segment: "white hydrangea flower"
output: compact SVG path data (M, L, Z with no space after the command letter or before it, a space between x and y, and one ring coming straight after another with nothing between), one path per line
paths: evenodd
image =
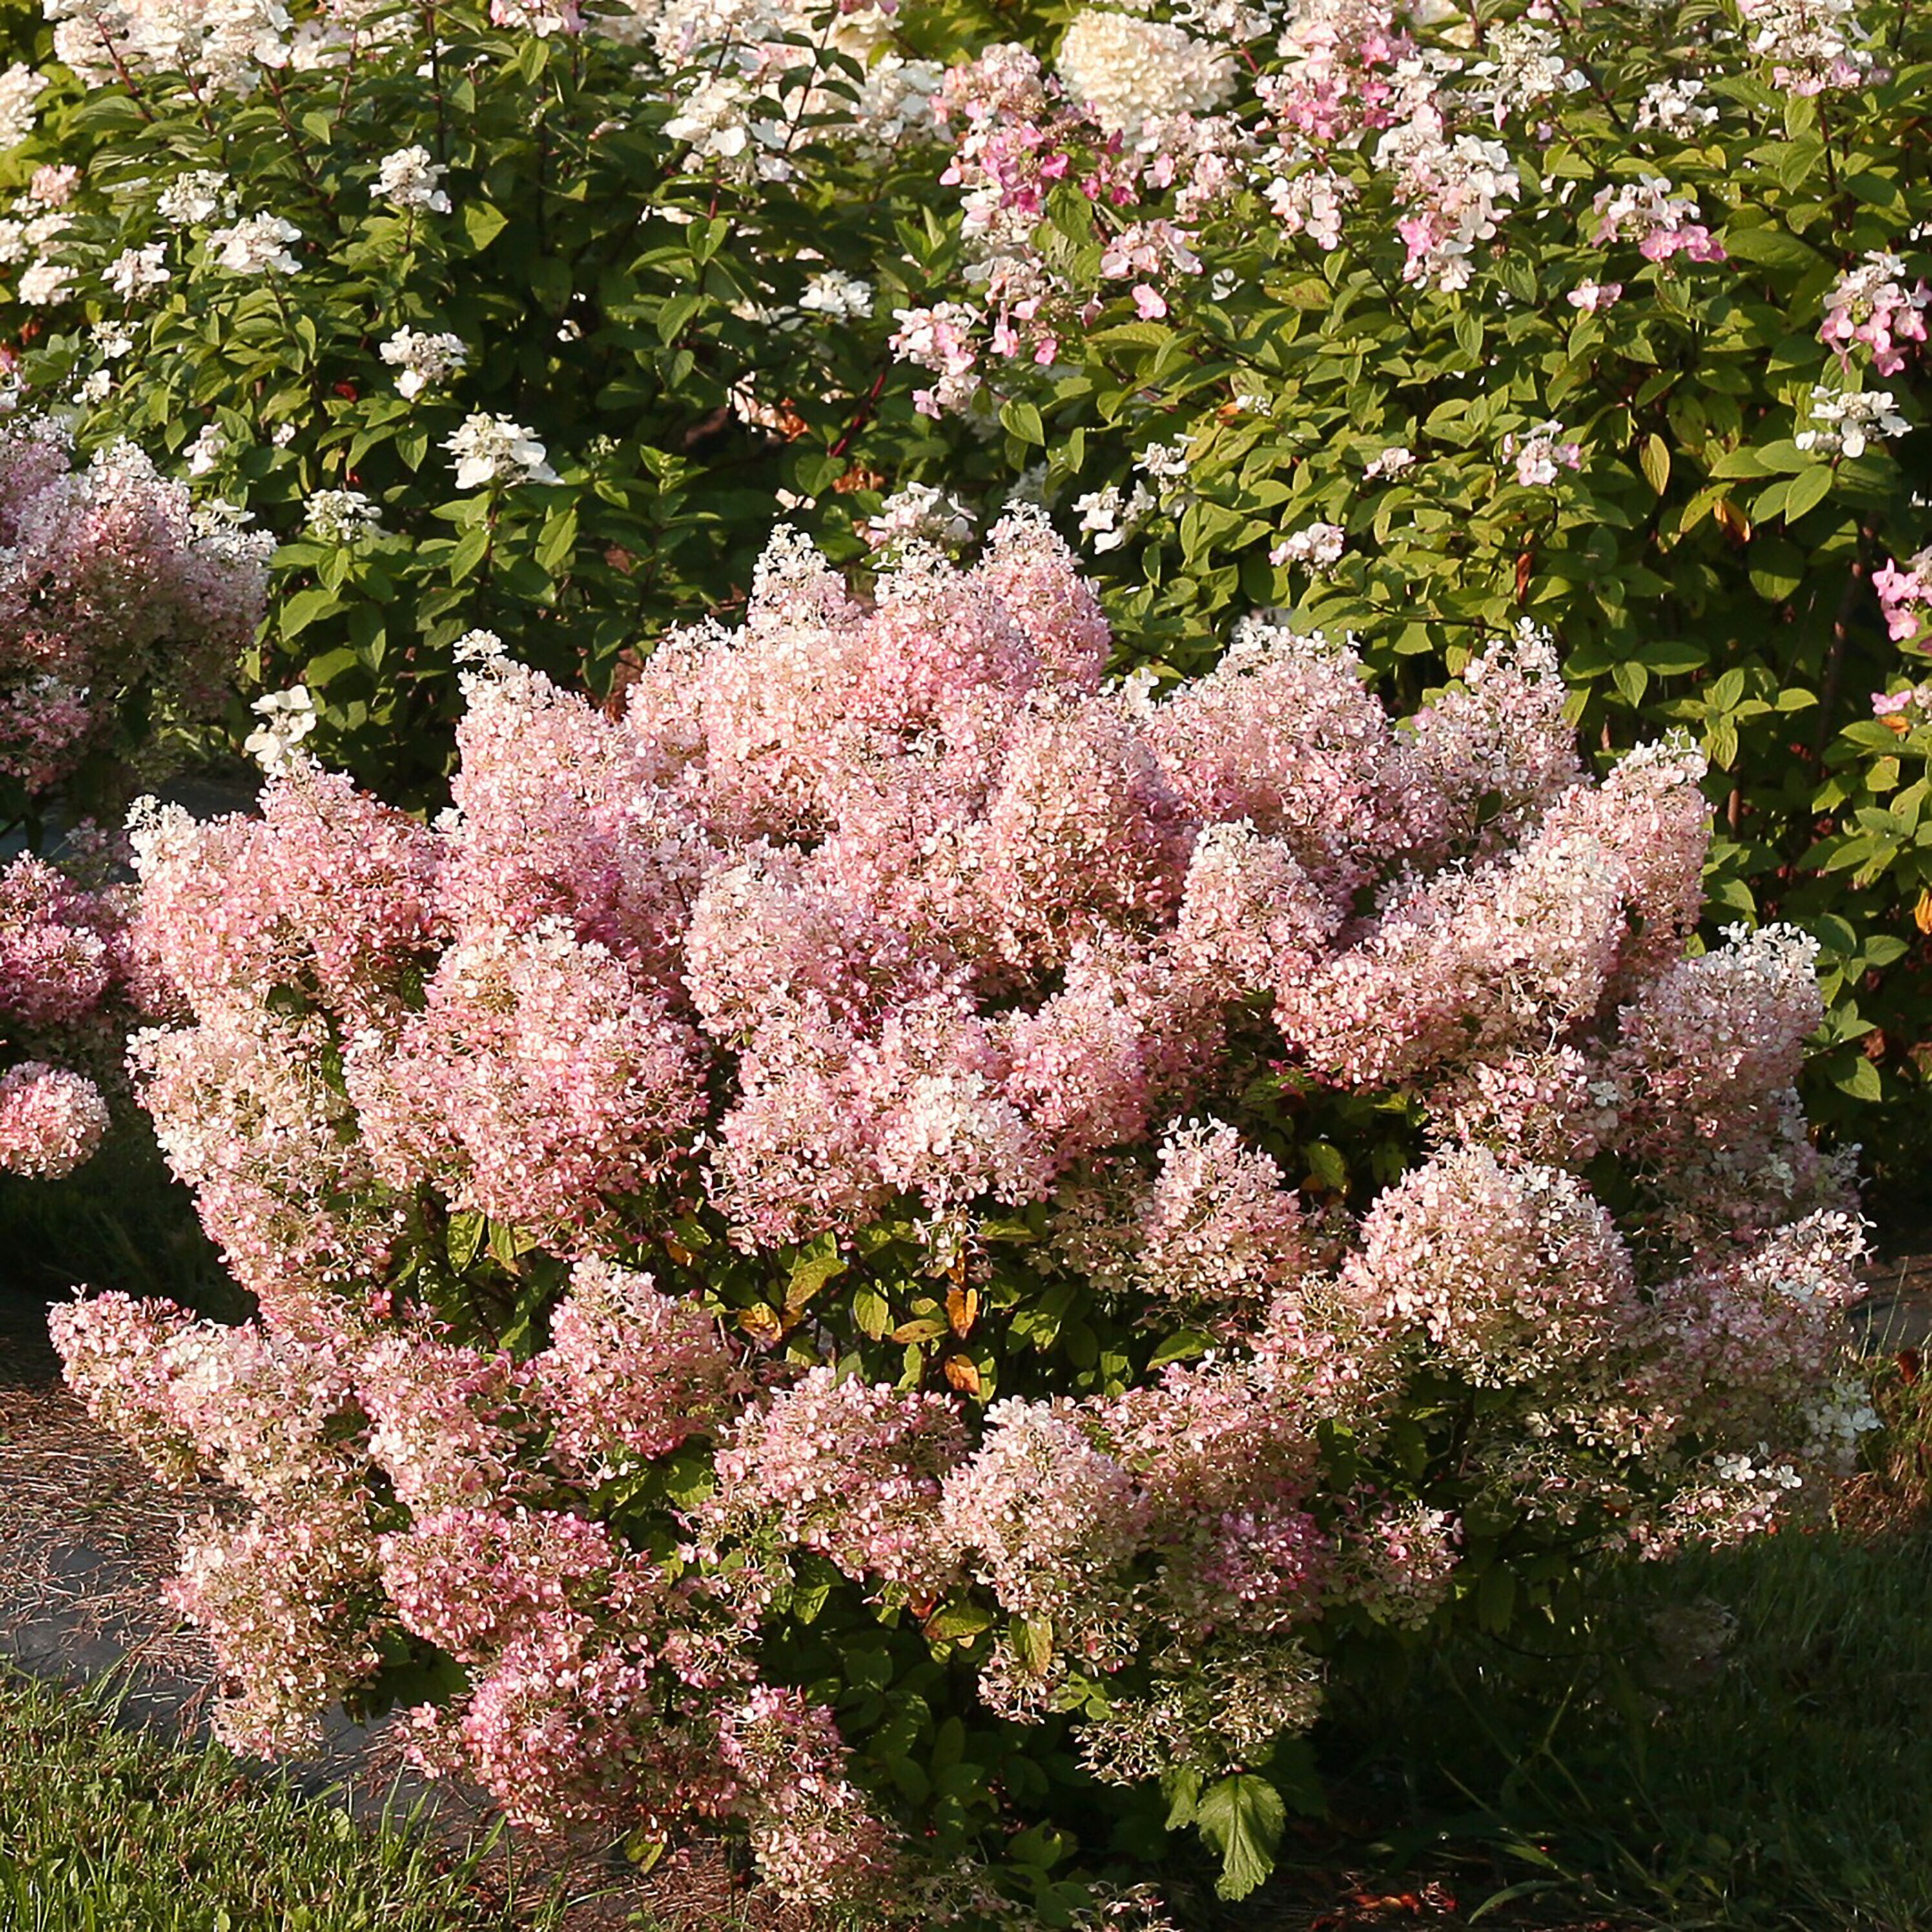
M1127 542L1156 508L1155 500L1144 484L1136 482L1130 496L1125 496L1117 484L1077 498L1074 504L1082 535L1092 538L1091 547L1096 554L1116 550Z
M207 242L212 260L233 274L295 274L300 271L301 262L290 251L288 244L302 238L302 230L279 216L263 213L244 218L232 226L210 232Z
M1271 549L1268 560L1277 568L1286 564L1298 564L1319 574L1332 568L1342 554L1346 534L1340 526L1319 520L1286 537Z
M1654 82L1646 88L1640 103L1634 126L1638 133L1655 130L1678 139L1692 139L1718 121L1720 110L1705 100L1706 85L1701 80L1686 78Z
M46 76L22 63L15 63L0 73L0 150L10 149L25 140L33 131L38 120L38 100L49 83Z
M1388 447L1368 463L1364 471L1365 480L1386 480L1400 476L1413 466L1416 460L1414 451L1407 446L1398 445Z
M484 628L475 628L456 638L452 647L454 661L459 664L490 664L504 661L507 655L503 640L496 632Z
M232 207L229 176L217 170L197 170L183 175L162 190L157 200L157 211L162 219L176 226L196 226L210 221Z
M34 306L51 305L64 301L71 292L78 274L70 265L39 259L30 264L19 276L16 293L22 302Z
M880 550L917 539L952 548L969 541L974 530L971 512L956 497L932 486L912 482L884 500L880 514L862 527L862 533L872 548Z
M1097 5L1084 8L1075 16L1062 40L1057 68L1072 98L1088 106L1102 128L1132 138L1149 118L1210 113L1229 98L1234 88L1235 62L1230 50L1198 38L1183 28Z
M110 318L95 322L89 332L96 349L104 358L110 361L120 358L132 350L134 338L132 330L124 323Z
M104 278L110 288L124 301L132 302L146 292L161 286L171 279L170 271L165 266L164 244L153 244L124 250L106 269Z
M1168 442L1152 443L1142 450L1136 460L1136 468L1156 482L1173 482L1185 477L1189 472L1190 436L1184 433Z
M495 483L554 482L560 480L546 460L546 448L528 429L503 416L474 412L444 441L443 448L457 458L456 484L460 490L474 490Z
M262 725L244 740L244 750L268 776L286 776L304 761L298 747L313 731L318 719L312 697L305 686L298 685L289 689L265 695L254 701L250 709L263 720Z
M316 491L306 500L304 526L309 534L323 543L334 544L352 543L364 532L380 528L379 508L364 493L351 489L324 489Z
M212 424L205 426L185 452L186 469L190 477L200 477L209 474L217 468L230 447L228 436L218 426Z
M440 384L466 366L469 351L460 338L447 332L429 332L404 327L380 344L379 353L384 362L400 370L397 385L399 394L411 400L428 388Z
M1798 448L1854 459L1862 456L1870 445L1907 432L1910 424L1896 409L1894 394L1888 390L1864 392L1839 392L1819 385L1812 389L1808 411L1810 427L1798 432L1792 439Z
M427 148L415 145L385 157L379 165L376 192L396 207L405 212L450 212L452 204L439 184L448 170L433 160Z
M817 274L810 278L796 304L801 310L823 314L838 320L867 319L873 314L874 291L871 284L834 268Z

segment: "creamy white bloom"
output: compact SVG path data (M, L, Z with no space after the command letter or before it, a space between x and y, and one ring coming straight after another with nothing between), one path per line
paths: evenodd
M494 483L555 482L560 478L547 462L545 448L528 429L505 416L473 412L442 446L457 459L456 487L464 490L483 488Z
M433 160L426 148L414 145L385 157L378 166L376 193L404 212L450 212L452 203L439 184L448 170Z
M912 482L884 500L879 516L863 526L862 532L869 545L878 550L919 539L949 547L967 542L974 532L972 513L956 497L932 486Z
M309 534L323 543L338 544L352 542L364 532L380 528L379 508L364 493L351 489L326 489L316 491L306 501L304 525Z
M1678 139L1691 139L1718 120L1719 110L1705 100L1705 82L1693 77L1654 82L1646 88L1640 103L1634 124L1636 132L1656 130Z
M196 226L207 222L232 207L229 176L216 170L196 170L178 177L161 191L156 202L157 212L162 219L176 226Z
M205 426L185 452L186 467L190 477L200 477L210 473L217 468L230 448L230 441L225 433L216 424Z
M163 286L172 278L164 263L165 248L158 243L124 250L106 268L103 277L109 286L124 301L132 302L143 293Z
M263 720L262 726L245 739L243 749L268 776L285 774L302 761L298 747L313 732L318 718L312 697L305 686L298 685L289 689L266 695L254 701L250 709Z
M1117 485L1077 498L1074 504L1082 535L1091 538L1091 547L1097 554L1118 549L1128 542L1156 507L1154 498L1142 484L1136 482L1130 496L1125 496Z
M1183 28L1106 8L1090 7L1077 14L1068 27L1056 59L1058 71L1073 98L1090 106L1101 125L1111 131L1134 136L1146 121L1159 116L1208 113L1228 100L1234 88L1236 64L1230 50L1198 38Z
M1364 470L1365 480L1383 480L1400 476L1413 466L1415 459L1414 452L1407 446L1397 445L1386 448L1367 464Z
M244 218L231 226L210 232L207 242L212 259L226 270L238 274L298 273L302 263L290 250L287 244L302 239L302 230L279 216L263 213Z
M45 76L21 63L14 63L0 73L0 149L10 149L26 140L38 123L38 100L49 83Z
M808 281L796 304L800 310L825 314L841 320L870 318L873 312L874 291L871 284L834 268L814 274Z
M1810 427L1798 432L1792 439L1798 449L1857 459L1873 444L1906 433L1910 424L1898 410L1894 394L1888 391L1857 392L1835 391L1820 386L1812 389L1808 411Z
M451 646L456 663L487 664L503 661L508 656L502 640L496 632L484 628L476 628L460 634Z
M412 400L428 388L440 384L466 367L469 352L460 338L447 332L427 332L406 327L397 332L380 345L379 353L383 361L401 371L396 386L400 395Z
M34 261L21 273L16 286L20 301L31 305L52 305L68 298L76 279L76 271L71 266L40 259Z
M1189 472L1190 436L1184 433L1166 442L1155 442L1147 446L1136 457L1135 467L1156 483L1174 482L1185 478Z
M1345 532L1339 525L1318 521L1286 537L1270 550L1269 561L1277 568L1286 564L1298 564L1317 572L1324 572L1338 562L1344 549Z

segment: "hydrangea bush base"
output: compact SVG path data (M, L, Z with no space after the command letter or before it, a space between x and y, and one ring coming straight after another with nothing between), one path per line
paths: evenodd
M1578 764L1547 640L1512 639L1414 719L1391 721L1345 647L1256 628L1212 674L1167 690L1102 680L1111 640L1089 588L1038 517L1015 518L968 570L912 544L863 602L798 538L774 542L742 627L681 633L650 659L616 717L499 658L469 673L453 809L427 829L292 752L255 819L142 818L136 952L170 1010L133 1048L143 1100L260 1318L230 1329L110 1294L58 1310L54 1329L74 1385L163 1474L219 1477L250 1506L190 1542L176 1591L234 1686L224 1727L251 1750L297 1748L332 1701L403 1702L422 1761L478 1777L520 1821L614 1820L647 1838L722 1820L748 1834L766 1878L795 1899L1065 1922L1118 1816L1198 1824L1239 1892L1265 1873L1294 1754L1350 1641L1542 1600L1596 1554L1748 1534L1815 1495L1870 1424L1841 1339L1859 1240L1839 1173L1808 1145L1792 1083L1820 1008L1809 941L1774 928L1687 958L1708 829L1694 753L1653 745L1593 782Z

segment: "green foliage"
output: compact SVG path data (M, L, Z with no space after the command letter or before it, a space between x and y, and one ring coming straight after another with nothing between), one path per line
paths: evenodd
M777 492L818 495L842 556L863 552L853 524L880 500L868 490L882 405L910 386L883 343L930 247L901 218L938 164L929 145L896 161L860 158L800 126L793 178L740 186L679 171L680 145L662 132L669 107L640 98L632 50L604 40L507 33L461 4L433 10L440 48L426 80L407 61L269 74L254 94L209 105L178 81L98 91L46 128L14 162L92 158L64 248L89 270L26 362L29 387L54 395L104 376L112 392L83 409L77 432L84 448L128 436L166 461L212 428L227 445L202 484L284 539L256 675L270 689L305 680L322 712L314 748L394 798L418 805L438 796L456 704L450 644L472 628L499 628L528 662L603 690L665 626L731 605L780 511ZM174 230L154 210L168 183L205 169L230 177L243 214L268 209L300 228L298 274L236 274L212 263L202 239L227 215ZM459 491L445 440L472 411L510 417L544 446L560 481ZM470 357L462 374L409 400L379 346L403 327L460 336ZM418 142L446 168L451 213L398 211L375 193L381 158ZM834 326L796 308L809 275L835 266L875 284L874 324ZM330 488L360 490L380 512L380 530L338 543L304 530L307 500ZM125 249L160 242L171 279L157 295L124 303L94 273ZM103 320L126 323L133 345L110 357L90 331Z
M1916 1932L1932 1927L1932 1895L1921 1850L1932 1815L1922 1740L1932 1715L1932 1654L1922 1608L1932 1558L1922 1519L1868 1538L1840 1532L1774 1537L1600 1577L1588 1613L1566 1628L1530 1628L1509 1645L1468 1640L1437 1651L1405 1681L1357 1679L1328 1736L1326 1767L1346 1798L1357 1842L1324 1846L1325 1858L1394 1872L1450 1867L1450 1887L1467 1908L1499 1894L1496 1922L1515 1923L1503 1903L1534 1898L1534 1923L1644 1922L1694 1932L1779 1932L1864 1924Z

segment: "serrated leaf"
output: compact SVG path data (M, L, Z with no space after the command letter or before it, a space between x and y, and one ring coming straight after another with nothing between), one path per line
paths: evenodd
M1253 1773L1240 1773L1216 1780L1201 1794L1196 1807L1195 1821L1204 1838L1222 1859L1222 1871L1215 1889L1220 1898L1233 1902L1249 1897L1270 1874L1286 1821L1286 1808L1280 1796L1267 1779Z

